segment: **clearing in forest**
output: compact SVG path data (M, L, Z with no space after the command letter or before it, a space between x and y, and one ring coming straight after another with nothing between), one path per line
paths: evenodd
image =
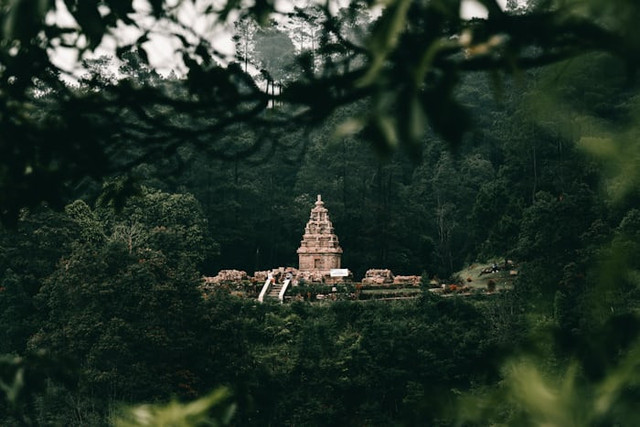
M453 277L458 277L461 283L465 286L472 289L488 289L492 281L495 285L495 290L501 290L512 289L514 281L518 274L517 266L513 262L502 260L503 261L494 260L487 263L475 263L456 273Z

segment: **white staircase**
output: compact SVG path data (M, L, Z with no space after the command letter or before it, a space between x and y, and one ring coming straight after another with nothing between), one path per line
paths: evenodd
M283 283L272 283L272 275L269 275L265 282L258 298L258 302L263 302L268 299L271 300L277 300L284 303L284 296L289 285L291 281L290 277L286 279Z

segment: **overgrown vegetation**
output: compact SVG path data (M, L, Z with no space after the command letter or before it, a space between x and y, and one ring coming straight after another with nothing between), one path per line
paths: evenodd
M135 14L132 1L37 1L2 1L0 57L0 349L0 424L49 425L159 424L316 425L471 424L638 425L639 268L638 120L636 3L631 1L511 2L503 12L494 1L482 1L490 16L465 22L459 15L460 1L390 1L375 19L365 13L372 4L356 2L341 11L325 5L278 14L271 2L258 1L246 10L235 2L196 11L218 23L239 14L236 36L237 58L225 57L183 20L184 8L202 6L188 0L175 9L157 0ZM345 252L343 262L358 278L370 267L390 268L396 273L445 278L473 261L515 259L520 269L512 290L489 297L434 296L423 287L418 298L402 301L265 304L231 295L226 288L203 297L200 277L226 267L253 270L296 264L296 249L315 194L322 194ZM85 61L85 77L73 85L49 59L60 45L85 55L122 24L138 32L132 45L118 44L119 78L106 58ZM146 42L161 31L179 44L184 76L157 74ZM66 7L78 25L64 28L49 13ZM296 291L302 295L327 290L307 283Z

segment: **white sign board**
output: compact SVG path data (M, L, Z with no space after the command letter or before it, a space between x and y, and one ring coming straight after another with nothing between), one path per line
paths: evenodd
M331 269L330 272L330 277L348 277L349 273L349 270L347 269Z

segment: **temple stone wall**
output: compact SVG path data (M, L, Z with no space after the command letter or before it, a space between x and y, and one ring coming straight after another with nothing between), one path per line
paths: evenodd
M313 209L311 210L310 219L306 225L305 230L300 247L297 251L299 258L299 270L303 272L317 271L322 272L328 272L332 269L336 269L341 268L341 256L343 252L328 215L328 211L325 207L320 195L318 195L318 198Z

